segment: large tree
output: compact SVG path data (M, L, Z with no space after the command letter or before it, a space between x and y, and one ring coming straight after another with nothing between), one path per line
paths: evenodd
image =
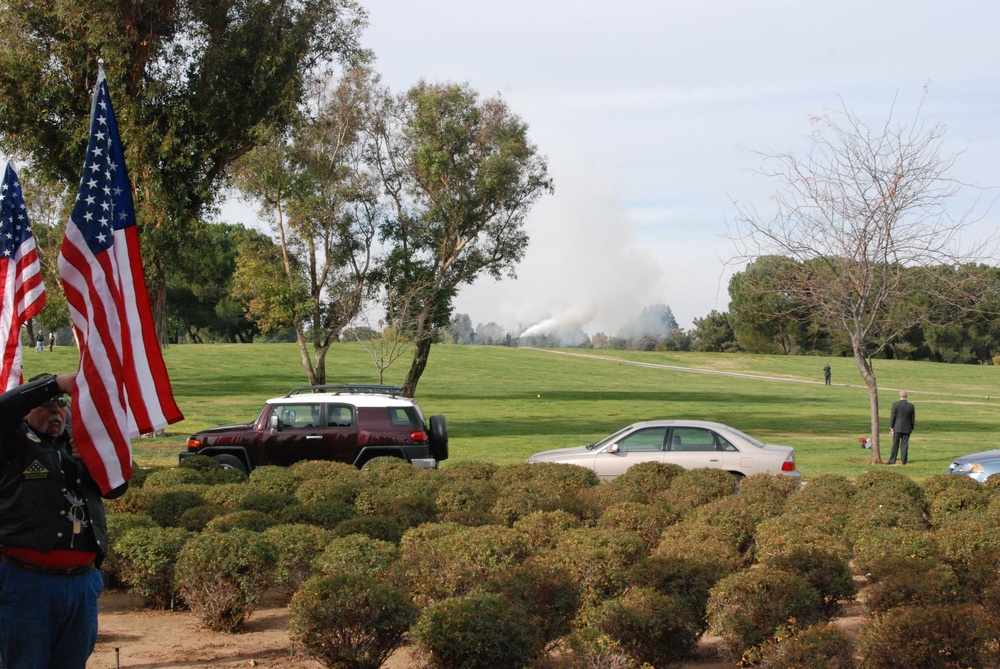
M733 236L742 259L771 255L784 256L802 264L802 271L785 273L779 290L795 304L806 306L812 318L833 333L840 333L848 339L860 375L869 389L873 463L881 462L879 447L878 383L870 360L911 328L940 316L940 310L922 307L921 293L934 293L936 303L974 305L983 286L970 263L979 254L978 249L961 248L962 232L970 225L968 215L952 219L946 207L963 186L948 175L955 158L942 156L943 125L925 126L918 110L912 122L899 122L892 116L881 126L871 127L846 108L817 117L807 150L802 153L767 154L764 173L778 182L773 215L762 216L749 204L737 204L739 212Z
M1 0L0 5L0 150L27 158L39 169L72 185L78 181L86 147L91 97L100 58L104 61L133 186L148 281L157 317L161 312L167 275L179 251L187 243L189 227L214 205L231 163L256 145L259 126L287 127L304 95L305 74L338 57L353 59L367 56L357 43L366 15L352 0L300 0L296 2L209 0L145 0L133 2L104 2L96 0Z
M335 81L325 79L315 83L310 106L301 122L288 136L278 133L244 158L235 174L240 189L260 201L262 212L271 222L279 243L280 262L269 268L256 251L274 252L256 245L245 247L237 262L236 287L251 307L251 313L269 328L294 326L302 363L310 384L326 383L326 353L347 325L358 316L370 287L368 280L382 207L379 198L379 180L365 164L377 77L366 67L350 68ZM288 295L296 302L291 306L265 297L278 282L285 285L274 295Z
M403 386L405 395L412 396L427 364L430 348L439 329L449 325L453 299L462 285L472 283L484 273L497 279L514 275L515 266L523 257L529 240L523 221L538 198L553 189L546 162L528 138L527 125L498 98L481 99L468 85L420 83L403 95L387 100L378 133L381 141L376 157L393 213L382 229L389 249L382 279L394 288L386 309L390 314L405 311L404 321L414 344L413 359Z

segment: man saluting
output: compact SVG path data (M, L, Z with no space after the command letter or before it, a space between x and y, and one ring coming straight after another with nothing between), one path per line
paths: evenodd
M64 394L72 391L76 374L44 374L0 396L0 659L6 669L84 669L97 641L98 598L104 586L97 568L109 548L105 513L100 491L81 461L67 429L67 401ZM113 498L125 492L127 483L106 495Z

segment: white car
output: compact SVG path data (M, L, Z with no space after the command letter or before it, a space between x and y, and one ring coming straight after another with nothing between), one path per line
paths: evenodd
M655 420L632 424L598 442L585 446L549 450L534 455L527 459L529 463L547 462L573 464L594 470L602 480L611 480L623 474L629 467L642 462L657 462L677 464L686 469L703 468L720 468L738 477L761 473L786 475L801 481L801 473L797 470L792 447L766 444L732 427L719 423L694 420Z

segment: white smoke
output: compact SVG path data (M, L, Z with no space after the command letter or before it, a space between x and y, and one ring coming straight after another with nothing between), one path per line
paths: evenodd
M547 335L565 337L574 333L613 334L649 304L670 302L663 283L663 271L654 257L637 244L632 223L619 199L617 190L606 176L589 172L580 161L553 170L556 193L541 200L529 216L528 225L531 243L524 259L517 268L518 279L484 280L462 290L456 300L456 313L469 313L474 322L495 321L516 332L518 324L525 328L521 336Z

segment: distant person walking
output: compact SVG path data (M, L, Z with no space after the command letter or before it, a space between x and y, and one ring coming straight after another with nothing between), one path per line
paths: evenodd
M829 364L826 364L823 369L824 373L824 379L826 385L831 385L831 368Z
M51 352L53 351L56 338L55 332L51 331L49 335L49 351Z
M35 352L44 352L44 337L41 331L36 334L35 339L36 341Z
M890 433L893 438L891 451L888 465L896 464L898 451L901 465L906 465L908 460L908 442L915 425L915 408L913 404L907 401L907 391L903 389L900 393L900 399L892 405L890 420Z

